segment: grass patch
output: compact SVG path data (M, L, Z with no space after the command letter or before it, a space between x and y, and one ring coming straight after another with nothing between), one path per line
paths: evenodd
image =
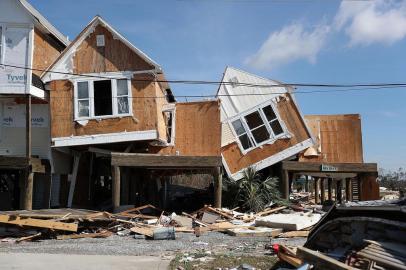
M211 254L199 252L200 253L193 253L179 254L172 260L170 264L169 269L174 270L179 269L192 270L201 269L203 270L223 268L231 268L240 266L242 264L248 264L258 269L272 269L278 260L276 257L267 255L259 256L250 256L246 255L240 256L235 255L217 254Z

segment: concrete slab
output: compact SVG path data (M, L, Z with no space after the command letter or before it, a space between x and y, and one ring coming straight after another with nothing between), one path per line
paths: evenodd
M78 255L56 254L42 254L20 253L0 253L0 261L1 269L9 269L18 270L22 269L39 270L49 269L66 270L81 270L85 269L90 270L108 270L112 269L129 270L157 269L161 270L168 268L170 260L165 258L149 256L117 256L95 255Z
M272 214L268 216L259 218L256 219L255 224L257 226L264 226L274 228L281 228L288 231L297 231L314 225L321 219L321 215L316 213L293 213L289 214Z

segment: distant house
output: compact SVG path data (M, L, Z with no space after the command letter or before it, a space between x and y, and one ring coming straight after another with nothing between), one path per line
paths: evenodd
M260 77L231 67L226 67L222 81L223 82L218 91L218 97L221 102L221 119L222 127L221 152L224 166L229 177L237 180L242 177L242 171L251 165L258 170L263 169L296 155L314 144L311 134L305 123L290 87L285 85L281 86L279 82Z
M53 203L60 206L73 206L98 208L112 204L117 209L120 205L150 203L162 204L167 195L169 176L181 173L186 170L192 171L203 170L218 177L221 165L220 150L220 112L218 100L186 103L176 102L166 81L161 66L132 44L101 17L96 16L66 49L42 77L50 88L51 135L54 177L55 189L52 193L60 195Z
M49 107L47 99L47 92L39 76L45 68L51 65L69 43L66 37L62 34L35 9L26 0L1 0L0 6L0 142L0 209L11 209L39 207L48 207L49 197L48 192L51 180L51 172L50 161L51 157L50 142Z

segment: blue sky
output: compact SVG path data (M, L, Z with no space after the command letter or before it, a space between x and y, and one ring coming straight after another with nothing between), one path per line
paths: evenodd
M96 14L100 15L134 44L162 66L169 80L220 80L225 67L229 65L270 78L289 83L369 83L406 82L406 1L386 0L366 1L302 0L121 0L117 1L105 0L51 0L31 0L30 2L60 30L72 40ZM406 165L406 144L404 140L406 133L406 89L395 88L365 91L300 94L296 95L303 114L327 114L360 113L362 117L364 156L366 162L378 162L380 167L394 169ZM201 85L195 86L172 84L175 95L214 94L217 89L213 86ZM307 88L298 90L320 90Z

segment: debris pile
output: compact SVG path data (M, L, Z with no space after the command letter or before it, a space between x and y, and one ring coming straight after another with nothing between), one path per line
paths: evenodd
M4 212L0 212L0 241L17 242L45 239L56 239L60 240L84 238L104 238L116 234L122 236L133 234L135 238L144 238L156 240L174 240L178 232L189 233L194 233L197 237L210 231L214 231L226 233L232 236L244 236L289 237L306 237L310 228L320 220L321 216L320 211L313 206L306 206L298 204L287 206L274 206L257 213L244 213L236 211L238 209L216 208L207 205L192 213L168 213L150 204L139 207L127 209L118 213L112 213L78 209L49 209L26 211L25 210Z

